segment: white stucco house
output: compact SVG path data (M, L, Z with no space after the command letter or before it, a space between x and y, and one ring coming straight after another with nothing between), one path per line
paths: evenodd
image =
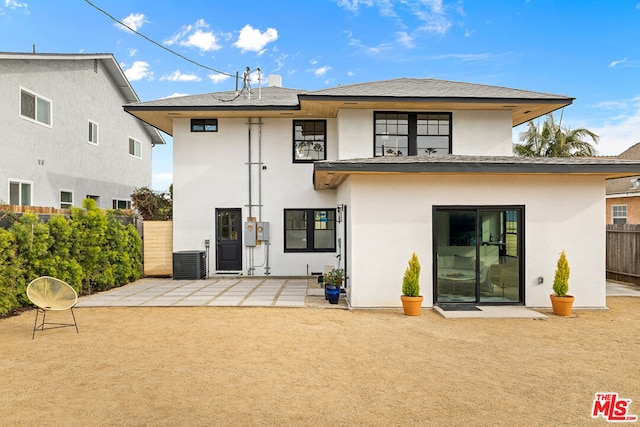
M403 78L310 91L289 89L273 85L259 89L212 93L131 104L124 110L174 137L174 251L204 250L210 241L209 272L286 276L322 273L328 265L347 269L346 295L351 308L400 307L401 279L413 251L422 263L421 286L425 306L452 304L501 304L547 307L557 259L564 248L571 266L570 292L576 297L575 307L605 307L605 179L636 174L640 171L639 161L604 158L556 159L515 158L512 154L512 127L571 104L571 97L501 87L428 79ZM281 80L271 75L270 82Z
M0 202L16 205L64 208L81 205L84 198L94 198L100 208L131 208L130 196L136 187L151 186L152 148L153 144L165 144L158 130L122 111L122 105L140 101L112 54L0 53L0 115L4 118L0 123L1 146L0 163Z

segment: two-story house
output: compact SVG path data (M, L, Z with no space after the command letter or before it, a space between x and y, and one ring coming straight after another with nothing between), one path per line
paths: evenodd
M608 179L606 185L606 210L607 224L640 224L640 176ZM640 143L637 143L620 154L617 158L624 159L640 160Z
M82 205L84 198L94 198L100 208L131 208L130 196L136 187L151 186L152 145L165 143L158 130L123 112L122 105L140 101L112 54L70 54L0 53L0 115L4 118L0 123L1 146L0 163L0 201L13 205L40 206L63 208Z
M204 250L210 243L210 272L256 275L306 275L321 272L329 265L347 269L347 296L350 307L400 307L401 279L413 251L422 263L421 286L425 306L455 304L503 304L547 307L558 255L565 249L571 266L570 292L576 297L575 307L605 307L604 179L639 173L640 162L598 158L519 158L512 155L512 127L571 104L571 97L499 87L439 80L407 78L343 86L311 92L275 86L181 97L127 105L124 110L174 137L174 251ZM281 80L270 75L269 82Z

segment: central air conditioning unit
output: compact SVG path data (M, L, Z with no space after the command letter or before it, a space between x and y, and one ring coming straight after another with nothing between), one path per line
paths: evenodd
M206 258L205 251L179 251L173 253L173 280L189 280L204 279L206 276Z

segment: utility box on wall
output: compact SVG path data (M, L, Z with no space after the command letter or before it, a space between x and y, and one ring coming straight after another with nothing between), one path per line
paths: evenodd
M244 225L244 242L245 246L251 247L256 246L256 222L251 221L247 221Z
M269 241L269 222L258 222L257 225L257 240L260 241Z

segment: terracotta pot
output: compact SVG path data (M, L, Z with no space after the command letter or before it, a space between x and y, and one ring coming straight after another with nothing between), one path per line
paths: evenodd
M560 297L551 293L550 297L554 314L561 316L570 316L572 311L572 307L574 300L574 296L568 295Z
M423 299L423 296L411 297L403 295L401 297L404 313L405 315L410 316L419 316L421 311L421 307Z

